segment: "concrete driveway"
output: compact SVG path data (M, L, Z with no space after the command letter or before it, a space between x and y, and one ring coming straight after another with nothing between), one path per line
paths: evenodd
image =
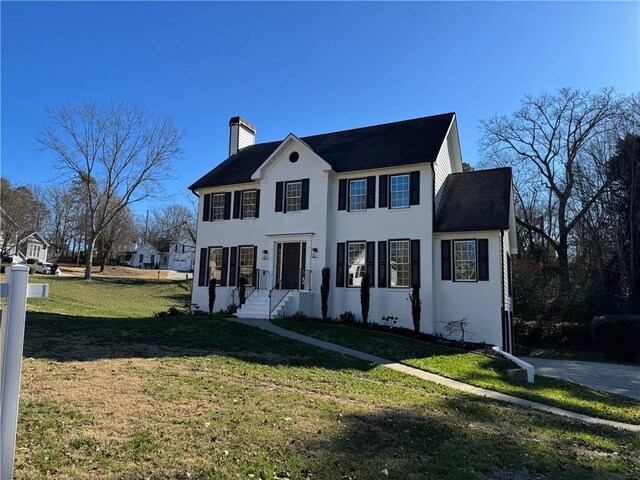
M613 364L582 361L545 359L539 358L526 357L522 359L534 366L536 374L562 379L586 386L626 396L640 400L640 366Z

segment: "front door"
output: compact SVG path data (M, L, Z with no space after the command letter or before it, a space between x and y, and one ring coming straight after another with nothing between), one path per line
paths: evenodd
M301 243L282 243L282 265L281 274L282 276L281 289L297 289L301 286L299 285L300 273L300 265Z

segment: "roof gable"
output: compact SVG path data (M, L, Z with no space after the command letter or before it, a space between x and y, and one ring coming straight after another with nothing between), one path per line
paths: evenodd
M256 170L251 177L252 180L259 180L265 178L265 174L268 169L290 146L295 145L300 149L307 152L310 157L318 162L323 171L329 171L333 168L319 156L304 142L293 134L291 132L273 152Z
M345 172L431 162L435 160L455 116L454 112L444 114L385 124L305 137L296 138L307 146L336 172ZM283 141L256 144L246 147L220 164L189 187L192 191L203 188L252 182L252 176L291 135Z
M435 232L477 231L490 230L506 230L510 228L512 212L512 173L510 167L482 170L450 174L445 182L443 195L436 214Z

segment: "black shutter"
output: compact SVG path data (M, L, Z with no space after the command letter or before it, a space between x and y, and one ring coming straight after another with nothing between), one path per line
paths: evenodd
M222 259L221 274L220 287L227 287L228 266L229 260L229 247L224 247L222 253Z
M259 218L260 202L260 190L256 190L255 210L255 218Z
M419 205L420 201L420 171L413 171L410 175L410 205Z
M236 219L240 218L240 213L241 209L240 208L241 204L242 192L240 191L235 191L234 193L233 210L233 218Z
M253 279L252 285L257 288L258 288L258 284L257 267L257 246L254 246L253 257L252 273Z
M451 280L451 268L452 264L451 259L451 240L441 240L441 276L442 280Z
M381 208L386 208L388 204L388 175L379 175L379 191L378 206Z
M420 277L420 240L411 240L410 253L410 281L411 287L415 286L419 287L421 286Z
M238 261L237 263L238 255L238 247L231 247L230 252L229 270L230 272L228 286L236 286L236 280L238 277Z
M336 287L345 287L345 243L337 243L337 251L336 274Z
M231 192L227 192L225 193L224 208L224 219L227 220L231 218Z
M375 208L375 192L376 176L371 176L367 178L367 202L366 209Z
M201 248L200 250L199 271L198 286L207 286L208 281L207 268L207 261L208 261L207 257L208 249L206 248Z
M302 179L302 188L301 205L301 209L304 210L308 210L309 208L309 187L310 185L308 177L307 179Z
M366 242L366 271L369 277L369 282L371 287L375 287L375 242Z
M489 281L488 249L488 239L477 239L478 253L478 281Z
M276 183L275 204L275 211L278 212L282 212L283 210L283 202L284 186L284 182L281 181Z
M339 179L338 200L338 210L346 210L347 194L347 179Z
M387 288L387 241L378 241L378 287L383 288Z
M211 198L211 194L206 194L204 195L203 204L203 209L202 220L206 222L210 220Z

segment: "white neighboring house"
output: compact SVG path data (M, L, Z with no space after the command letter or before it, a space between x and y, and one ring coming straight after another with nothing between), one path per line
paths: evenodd
M149 243L143 245L133 252L129 264L139 268L151 268L166 269L186 272L193 271L195 256L195 246L194 242L187 238L182 238L173 243L165 243L161 245L153 245Z
M16 242L17 241L8 242L7 247L7 253L18 257L23 261L30 259L35 259L42 262L46 262L49 244L43 236L38 232L32 232ZM3 242L0 232L0 243L4 243Z
M365 272L371 280L369 321L381 323L382 316L397 315L399 327L413 328L409 295L412 286L419 286L422 303L420 331L444 335L447 322L465 319L468 323L465 340L497 345L512 352L513 336L511 289L511 256L517 252L511 169L503 168L463 173L455 113L445 114L301 138L291 133L282 141L255 144L255 127L238 116L230 120L230 157L189 187L199 198L199 212L196 265L192 302L204 309L208 302L209 278L217 278L216 311L237 300L239 278L247 279L247 302L237 311L240 317L266 317L299 311L314 317L321 317L320 285L322 267L330 267L331 274L328 313L333 318L348 310L360 317L360 286Z

